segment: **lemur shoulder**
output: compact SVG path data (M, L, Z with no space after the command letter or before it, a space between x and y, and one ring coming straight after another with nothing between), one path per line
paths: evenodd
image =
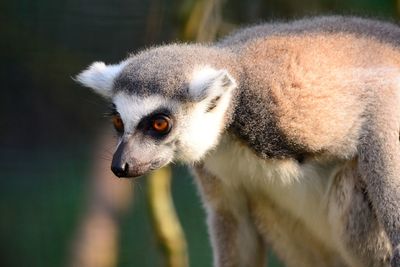
M236 266L264 266L265 245L270 245L286 265L296 267L329 267L400 266L400 149L399 145L400 105L400 28L390 23L351 17L334 16L306 19L283 23L269 23L243 29L213 44L174 44L151 48L129 57L118 64L112 65L96 62L77 76L76 80L114 102L114 125L121 137L112 162L112 170L119 177L139 176L167 164L173 160L181 160L192 166L207 211L209 228L214 254L214 265L219 267Z

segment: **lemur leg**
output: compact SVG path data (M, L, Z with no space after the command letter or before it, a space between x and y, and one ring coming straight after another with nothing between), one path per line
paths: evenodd
M399 106L400 108L399 93L395 89L383 90L374 98L374 105L369 106L368 113L359 145L359 171L367 186L368 195L377 214L378 220L383 226L388 236L393 248L393 252L392 267L400 267L400 256L399 252L400 246L400 156L399 133Z
M390 266L391 246L386 234L376 217L376 213L370 203L369 196L367 195L365 182L361 179L357 169L357 160L356 159L346 163L344 167L339 171L333 180L328 199L328 218L333 228L333 232L338 244L344 244L338 247L339 251L349 266L362 266L385 267Z
M263 240L250 220L246 202L243 196L236 192L230 191L227 188L223 187L220 181L201 166L195 166L195 171L199 188L205 203L207 212L209 231L213 249L214 267L258 267L265 266L265 246Z

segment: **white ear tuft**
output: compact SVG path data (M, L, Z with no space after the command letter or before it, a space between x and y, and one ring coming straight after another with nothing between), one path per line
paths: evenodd
M193 73L191 81L189 85L189 93L193 100L198 101L203 100L207 98L213 98L231 90L237 87L237 83L227 70L223 69L219 70L207 66L197 70Z
M83 85L92 89L97 93L103 96L108 98L112 96L112 92L114 80L116 77L126 65L128 61L122 61L121 63L112 65L107 65L103 62L95 62L91 64L88 68L75 77L76 80Z

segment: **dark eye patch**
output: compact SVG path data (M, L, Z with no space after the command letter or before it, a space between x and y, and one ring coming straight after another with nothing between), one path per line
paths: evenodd
M171 113L168 109L164 108L162 108L154 111L148 115L142 118L137 127L137 130L141 131L143 134L152 137L156 139L164 139L170 132L173 127L173 119ZM155 121L160 119L161 118L167 120L169 124L167 129L163 131L157 131L154 127L154 123Z
M119 134L123 134L124 130L124 124L119 114L115 114L117 115L112 116L112 121L114 128Z
M117 109L115 104L113 103L112 103L108 106L108 110L105 114L106 117L110 118L111 121L114 127L114 128L118 134L118 135L122 135L124 131L124 124Z

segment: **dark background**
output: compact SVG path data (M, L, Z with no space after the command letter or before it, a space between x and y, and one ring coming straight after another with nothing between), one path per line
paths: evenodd
M91 185L89 177L96 162L109 160L111 151L96 149L99 137L104 129L109 127L105 114L107 105L101 98L74 83L71 78L94 61L100 60L109 63L119 62L130 53L152 45L182 40L184 36L184 25L197 1L192 0L150 0L146 1L132 0L109 1L105 0L28 0L10 1L0 0L0 236L0 266L15 267L19 266L42 267L67 266L71 259L71 247L80 221L84 213ZM399 6L395 0L251 0L225 0L221 7L224 29L219 36L241 25L273 20L283 20L313 15L332 14L359 15L384 19L397 22L399 17ZM120 230L116 266L162 266L162 262L148 217L145 178L138 181L123 181L127 187L135 187L131 202L116 222ZM188 239L191 265L197 267L211 266L211 251L207 238L203 211L192 181L184 167L178 165L174 170L173 192L176 206Z

